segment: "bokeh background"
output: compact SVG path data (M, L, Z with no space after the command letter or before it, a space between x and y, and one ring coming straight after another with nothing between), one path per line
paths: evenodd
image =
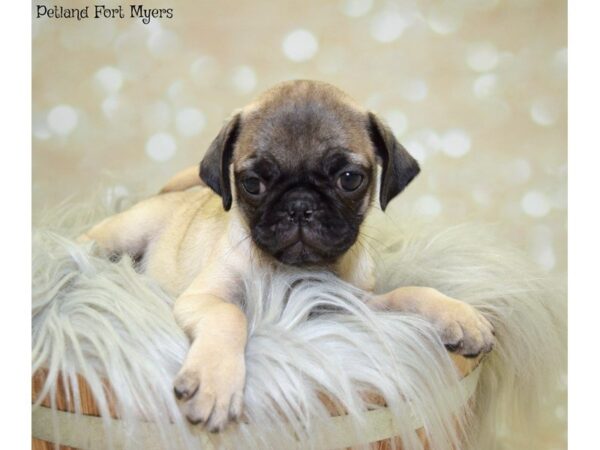
M414 1L356 0L144 1L145 8L173 8L173 19L153 19L147 26L138 19L53 19L33 17L33 208L35 213L64 201L88 199L102 186L107 198L157 191L174 172L197 163L229 114L278 81L299 78L318 79L334 83L387 120L398 138L421 163L423 173L391 206L430 221L451 224L475 221L493 223L498 231L528 253L536 264L560 280L566 276L567 188L567 1L551 0L480 0ZM550 395L545 423L543 449L566 448L566 391ZM520 448L515 436L501 436L504 449ZM122 5L128 16L129 2L99 1L111 7ZM66 1L61 6L79 7L95 3Z

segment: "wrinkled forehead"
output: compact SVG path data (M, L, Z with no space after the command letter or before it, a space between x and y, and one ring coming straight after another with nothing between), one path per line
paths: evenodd
M282 99L256 106L242 114L242 125L236 149L236 170L243 170L257 161L266 158L276 163L279 167L291 170L318 165L326 156L336 152L343 152L350 162L367 167L374 165L374 156L367 129L367 115L345 103L327 99L308 99L304 100L292 99Z

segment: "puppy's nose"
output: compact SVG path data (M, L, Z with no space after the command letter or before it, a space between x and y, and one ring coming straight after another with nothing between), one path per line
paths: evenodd
M283 199L283 209L287 214L287 220L292 223L297 224L306 223L312 221L315 217L314 215L317 209L318 203L318 198L316 194L303 188L297 188L287 192Z
M311 220L314 210L310 202L301 200L297 200L289 204L287 212L288 214L288 219L293 223L299 223L308 222Z

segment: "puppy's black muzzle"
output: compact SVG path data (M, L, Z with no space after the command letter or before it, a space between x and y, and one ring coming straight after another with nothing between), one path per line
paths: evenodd
M255 243L283 263L297 266L321 264L334 261L348 249L356 239L357 232L339 212L337 206L324 198L324 194L310 187L302 186L296 186L290 188L274 201L269 209L263 213L261 220L252 227L252 233Z

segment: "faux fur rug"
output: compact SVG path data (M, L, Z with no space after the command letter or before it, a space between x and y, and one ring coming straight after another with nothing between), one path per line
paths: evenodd
M217 439L222 448L301 449L321 448L326 439L320 425L330 417L316 393L325 392L349 412L357 438L365 429L360 415L370 406L359 394L366 390L381 393L394 415L405 450L423 448L408 420L414 416L423 423L432 449L470 448L494 449L497 429L519 433L519 426L534 440L531 430L545 393L554 388L564 368L565 334L564 296L550 281L528 265L523 256L490 238L480 227L466 226L434 231L379 215L364 230L377 239L368 239L378 262L378 292L405 285L427 285L477 306L496 326L497 346L484 362L472 414L456 417L449 413L459 381L449 358L432 328L420 317L392 312L374 313L363 305L360 292L330 276L314 273L255 274L247 280L244 308L249 319L245 413L249 423L230 428ZM185 356L188 342L174 321L171 311L173 300L150 279L136 272L131 260L123 258L115 264L91 255L89 248L76 245L72 239L99 219L121 208L64 206L38 220L33 233L33 371L48 367L49 375L41 397L53 395L59 373L66 383L76 383L76 372L85 376L105 417L109 412L101 380L108 379L118 399L117 410L129 429L128 448L139 448L138 424L143 420L152 421L161 435L163 448L198 448L193 431L179 412L171 384Z

